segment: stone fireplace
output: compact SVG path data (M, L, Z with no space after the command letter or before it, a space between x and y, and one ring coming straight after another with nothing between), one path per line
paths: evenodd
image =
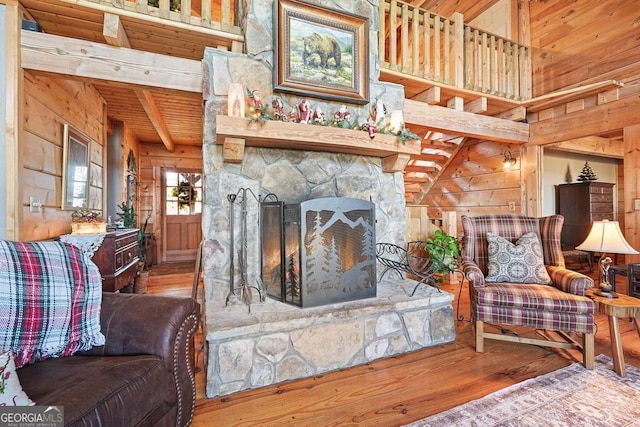
M454 340L452 295L424 286L410 298L415 282L391 276L376 284L375 292L353 301L337 302L332 300L305 308L290 305L270 297L260 304L256 291L249 307L236 295L230 294L230 283L244 281L257 288L266 273L261 266L261 242L266 240L260 230L261 200L268 194L276 194L285 205L294 205L325 198L340 198L370 201L373 207L374 241L404 245L406 236L404 182L401 169L389 168L385 160L367 147L369 137L359 149L359 142L345 143L347 150L337 151L331 148L335 139L351 141L352 129L325 139L314 125L295 124L273 131L270 125L251 124L255 136L269 135L255 144L246 143L240 156L230 156L226 141L245 138L242 134L249 125L245 119L235 122L221 134L217 124L227 109L227 90L231 82L240 82L248 88L259 90L265 103L270 104L274 96L281 98L288 110L299 103L301 97L273 93L272 12L269 2L246 3L246 53L242 54L207 48L203 62L205 104L203 158L204 162L205 200L202 217L205 302L205 339L208 345L206 396L214 397L352 366ZM383 99L389 111L402 108L405 96L402 86L377 82L375 49L371 49L370 102ZM377 3L335 1L333 7L369 17L370 41L377 38ZM248 199L243 213L246 226L241 237L239 227L232 227L237 210L230 209L228 195L236 193L241 187L256 196ZM348 105L352 116L365 120L371 105ZM309 143L309 150L300 143L284 147L270 142L279 138L295 141L295 134ZM337 111L340 105L319 99L310 99L311 103L327 112ZM233 241L243 240L244 271L240 272ZM342 282L358 283L359 275ZM275 276L287 274L286 265ZM371 269L376 283L375 265Z

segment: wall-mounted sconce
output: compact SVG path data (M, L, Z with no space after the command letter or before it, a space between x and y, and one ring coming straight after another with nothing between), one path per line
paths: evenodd
M503 166L505 170L509 170L516 165L517 160L512 155L510 151L505 151L504 156Z
M230 83L228 91L228 116L233 117L245 117L245 113L244 90L242 84L238 83Z
M397 135L401 133L404 127L403 110L392 110L390 118L389 125L391 133L395 134Z

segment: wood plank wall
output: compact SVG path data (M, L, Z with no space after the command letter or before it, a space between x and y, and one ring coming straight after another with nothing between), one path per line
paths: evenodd
M521 174L520 169L521 157L519 145L482 140L471 140L465 144L448 166L423 200L423 204L428 206L427 211L427 217L434 219L443 217L444 212L451 211L456 212L458 236L462 234L460 219L462 215L474 216L478 215L500 213L514 213L518 214L522 212L522 193L520 185ZM515 167L508 171L503 169L504 152L508 150L517 160ZM514 202L514 210L509 210L509 202Z
M202 147L196 146L175 145L175 152L168 152L162 144L142 143L139 149L139 179L138 183L139 213L138 220L142 222L149 216L149 221L147 232L154 233L157 245L156 250L156 259L158 259L162 249L160 245L162 241L162 196L161 192L162 178L161 173L162 169L185 168L203 170Z
M637 41L638 33L638 0L587 0L575 1L561 0L557 1L530 2L532 60L534 61L533 97L573 85L579 85L609 79L626 80L630 75L629 71L633 69L637 79L637 64L640 59L640 45Z
M91 139L90 153L91 169L91 182L89 198L89 207L101 212L103 208L104 149L106 137L106 107L103 99L90 84L77 81L40 76L24 72L24 126L21 140L23 164L20 169L23 184L18 199L22 206L22 221L19 240L38 240L50 238L69 233L71 229L71 211L61 211L63 124L67 123L83 133ZM29 196L37 196L42 204L41 212L31 213L29 207Z
M637 188L640 188L640 156L638 153L638 147L640 147L640 124L635 126L630 126L624 129L625 158L624 167L625 186L628 187L625 192L624 208L625 216L625 236L630 245L640 251L640 210L635 210L635 200L640 198ZM625 255L625 262L632 263L636 263L640 262L640 255Z

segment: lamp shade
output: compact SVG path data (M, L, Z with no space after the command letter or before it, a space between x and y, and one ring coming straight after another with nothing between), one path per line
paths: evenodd
M625 239L620 229L618 221L613 221L603 220L593 222L590 232L585 240L579 245L575 249L592 252L596 252L618 254L639 254Z

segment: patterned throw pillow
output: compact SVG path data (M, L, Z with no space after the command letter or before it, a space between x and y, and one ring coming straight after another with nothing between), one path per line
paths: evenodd
M22 389L16 370L13 354L9 351L4 353L0 354L0 406L33 406L35 404L26 394Z
M532 232L522 235L515 244L496 234L487 231L488 249L488 276L484 279L488 282L527 283L550 284L551 280L544 265L542 246L538 236Z
M100 310L102 299L102 280L97 266L85 257L79 249L69 244L54 241L40 242L13 242L0 240L0 351L12 351L15 356L15 363L18 367L51 357L69 356L78 351L104 344L105 338L100 329Z

